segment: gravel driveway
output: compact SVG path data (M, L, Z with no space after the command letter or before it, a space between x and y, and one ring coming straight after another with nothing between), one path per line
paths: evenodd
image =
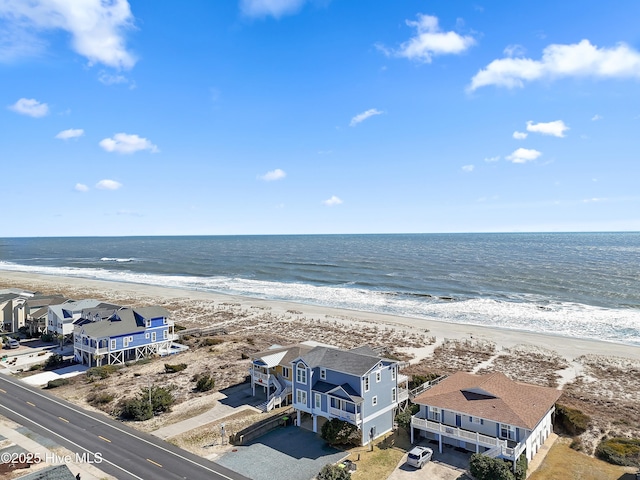
M346 453L329 446L316 434L307 430L293 426L278 428L253 441L247 445L236 447L237 452L230 451L214 461L219 464L248 477L254 480L271 480L283 478L290 480L310 480L317 474L325 464L333 464L346 457Z

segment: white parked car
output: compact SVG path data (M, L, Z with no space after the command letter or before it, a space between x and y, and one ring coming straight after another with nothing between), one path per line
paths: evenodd
M20 345L19 341L13 338L9 338L7 341L6 346L6 348L10 349L19 348L20 346Z
M430 461L433 453L432 449L427 447L417 446L408 452L407 464L416 468L421 469L424 465Z

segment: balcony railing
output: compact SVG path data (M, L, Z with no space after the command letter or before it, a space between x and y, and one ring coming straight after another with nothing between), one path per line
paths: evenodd
M340 419L349 421L350 423L357 424L361 419L361 413L354 413L348 412L340 409L329 407L329 414L333 417L335 417Z
M408 399L409 397L409 391L406 389L399 389L398 394L398 402L402 402Z

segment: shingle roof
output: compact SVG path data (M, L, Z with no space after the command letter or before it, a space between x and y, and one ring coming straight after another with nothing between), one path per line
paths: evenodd
M499 372L483 375L459 372L452 375L416 397L413 402L417 404L432 406L523 428L533 429L552 407L561 395L561 391L551 388L516 382Z
M252 358L262 360L267 366L271 367L273 362L271 360L277 359L279 365L288 366L291 362L293 360L301 356L315 348L301 344L293 345L269 349L258 353L252 354ZM284 353L284 356L277 355Z
M56 465L39 470L19 477L20 480L76 480L77 478L69 469L66 465Z
M321 367L358 376L362 376L368 372L380 362L381 358L374 356L331 348L323 347L316 347L300 357L310 368Z
M149 319L165 317L169 317L169 312L162 307L144 307L142 308L123 308L113 313L111 317L107 319L93 322L78 322L77 324L82 327L86 335L95 338L112 337L145 331L145 319Z

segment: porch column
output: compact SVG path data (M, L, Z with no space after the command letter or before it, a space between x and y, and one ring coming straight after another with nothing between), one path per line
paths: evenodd
M267 378L266 381L266 397L268 401L270 398L270 378L269 369L267 366L266 371Z
M317 433L317 415L313 414L313 429L312 429L314 433Z
M255 371L253 366L252 364L251 373L251 379L252 391L252 395L255 396L255 382L254 375Z
M411 424L410 426L410 439L411 437L410 443L413 444L414 442L414 428Z
M296 424L299 428L301 425L301 414L300 410L297 410L297 415Z
M476 432L476 453L479 453L479 432Z
M439 435L439 453L442 453L442 433L437 434Z

